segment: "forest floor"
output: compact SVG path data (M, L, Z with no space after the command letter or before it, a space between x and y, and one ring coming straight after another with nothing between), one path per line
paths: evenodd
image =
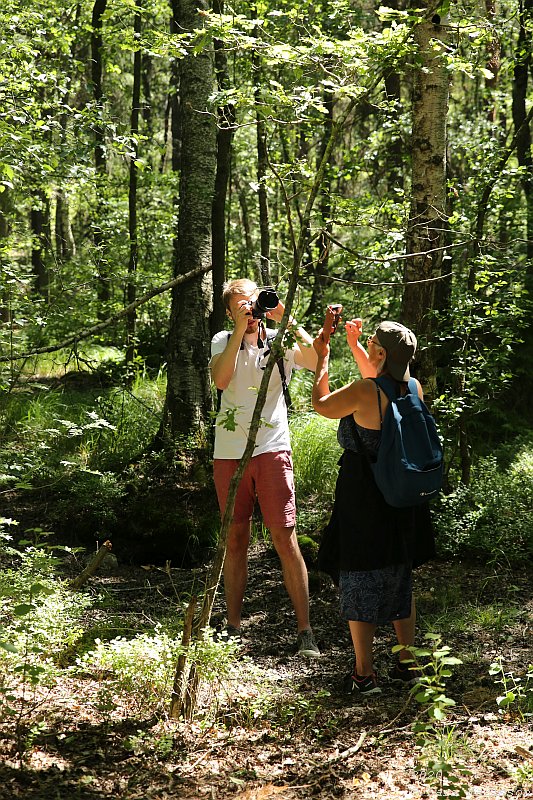
M462 659L447 682L446 695L455 701L446 724L424 749L418 743L412 724L424 718L423 709L404 687L397 687L386 679L392 663L393 630L379 629L376 646L376 661L383 692L369 699L343 694L342 679L351 666L352 656L346 625L338 619L336 590L329 580L311 572L312 620L323 657L309 661L296 656L294 622L275 554L261 541L252 547L243 631L245 639L230 676L203 684L196 720L174 722L136 705L134 691L105 699L105 678L59 676L51 689L41 690L31 708L34 720L41 720L21 764L13 754L13 728L6 722L0 744L0 800L96 800L121 797L125 800L207 799L284 800L345 798L398 800L462 797L487 800L533 797L533 741L528 719L524 714L524 676L531 659L531 594L526 570L496 573L482 564L432 562L416 572L420 641L428 630L441 634L452 655ZM185 593L191 585L191 572L123 566L112 575L91 578L89 592L102 592L113 598L113 615L140 629L176 602L173 585ZM439 758L439 751L457 787L440 792L431 777L430 760ZM498 677L489 675L489 666L500 659L506 674L507 688L515 688L515 700L502 712L495 698L505 693ZM220 624L224 618L220 596L212 622Z

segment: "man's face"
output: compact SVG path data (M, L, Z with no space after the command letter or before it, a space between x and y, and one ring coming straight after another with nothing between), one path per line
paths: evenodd
M236 317L240 312L240 309L243 308L247 309L248 323L246 333L255 332L258 326L259 320L252 317L252 304L256 295L240 295L232 297L229 303L229 314L235 323Z

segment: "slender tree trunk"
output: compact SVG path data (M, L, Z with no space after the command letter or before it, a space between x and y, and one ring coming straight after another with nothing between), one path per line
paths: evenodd
M488 45L488 52L487 69L492 73L492 77L487 77L485 83L487 94L485 103L487 114L487 119L492 123L496 123L498 118L498 105L495 95L495 91L498 86L501 61L501 42L499 36L495 35L489 39ZM485 7L487 18L490 24L493 25L496 13L496 0L485 0Z
M531 35L529 26L533 15L533 0L522 0L520 15L520 27L517 45L513 79L512 100L512 110L514 126L518 132L517 147L517 156L519 165L525 169L521 181L526 202L527 248L527 258L530 265L529 270L530 280L533 273L531 265L533 257L533 160L531 150L531 131L529 125L523 124L527 114L526 101L527 103L528 78L532 63Z
M51 234L50 223L50 209L48 200L43 191L38 191L30 214L32 238L32 247L31 258L36 290L39 295L48 302L50 298L49 289L50 279L48 265L48 257L50 250L50 238Z
M67 193L62 184L57 187L56 195L55 218L55 248L57 261L61 263L70 261L76 253L76 245L71 222L70 206ZM62 149L67 149L69 114L63 113L60 117L60 129L59 138ZM77 51L79 44L78 40L74 38L69 53L64 56L64 71L72 73L72 66L75 62ZM81 12L81 3L77 2L74 23L78 31ZM62 97L62 102L65 107L71 104L72 91L69 89ZM72 86L71 80L68 86Z
M404 148L401 136L398 133L389 143L387 147L387 180L390 194L397 189L404 189ZM401 92L401 82L400 75L395 69L390 69L385 73L384 80L386 93L389 100L395 103L398 110L398 118L400 115L400 109L402 101ZM390 0L389 6L397 10L401 11L405 10L406 4L405 0Z
M241 258L241 262L242 272L244 277L248 276L249 261L248 256L253 250L253 240L251 230L250 214L248 204L248 194L239 179L238 170L234 169L232 175L232 179L236 192L241 214L240 219L244 236L244 251Z
M3 274L3 253L7 251L6 242L10 233L10 228L9 217L12 211L11 194L10 189L6 186L4 191L0 193L0 270ZM0 323L10 323L12 318L9 284L6 286L1 286L0 305Z
M154 134L153 125L153 116L151 88L153 73L153 61L152 56L148 53L142 53L141 60L141 71L142 93L143 98L141 110L143 122L146 128L146 135L149 140L152 140Z
M127 306L136 300L136 277L138 257L137 195L138 174L137 161L139 144L138 140L140 107L141 83L141 51L139 45L134 54L132 103L131 110L131 123L130 127L133 147L135 148L135 154L130 157L129 174L129 247L128 277L127 286ZM132 361L134 356L136 332L136 312L132 311L127 317L127 338L126 359L128 363ZM134 31L137 42L140 38L141 30L141 9L140 0L136 0L134 23Z
M182 106L181 162L178 229L174 242L174 275L179 275L197 267L210 265L212 256L211 224L216 164L216 125L208 102L214 87L213 54L206 49L196 55L190 54L180 61L179 84ZM208 365L210 354L209 320L211 309L212 287L211 277L208 273L173 292L169 336L168 369L166 408L172 433L176 435L190 436L193 432L203 433L208 422L211 405L211 392ZM195 0L173 0L174 21L180 30L188 31L202 27L201 11L207 10L207 3Z
M102 30L103 18L107 5L107 0L95 0L92 13L91 56L91 70L93 97L99 116L99 120L94 126L94 156L96 187L96 211L93 226L93 238L95 247L97 263L97 295L99 303L98 316L102 319L106 314L105 305L111 298L110 281L107 260L106 245L102 225L105 215L105 198L107 166L105 143L105 128L101 118L103 111L102 68L102 51L103 47Z
M258 195L259 207L260 247L260 264L261 282L265 285L270 285L270 224L266 181L268 172L268 153L266 135L266 127L262 110L261 87L263 80L261 58L258 52L255 48L252 55L252 68L255 85L254 97L256 116L257 170ZM251 9L252 20L257 18L257 10L254 4ZM256 28L255 32L256 38L260 37L260 29Z
M71 224L69 203L66 193L62 188L57 190L56 197L55 222L55 241L56 257L62 262L68 262L73 258L76 252L76 246Z
M316 248L317 256L315 265L310 265L313 277L313 287L309 305L303 317L309 317L323 312L323 295L327 280L330 245L330 240L326 234L332 232L331 213L332 209L331 202L331 177L328 166L320 192L318 202L324 232L318 238ZM324 117L322 138L317 158L317 168L319 167L333 131L334 109L334 101L332 91L325 90L323 96L323 103L328 112Z
M404 189L404 176L403 172L404 158L404 148L402 139L400 135L396 135L389 144L387 148L387 179L389 191L391 193L398 189ZM385 76L385 85L387 96L390 100L395 102L398 109L398 116L400 115L401 97L401 86L400 75L395 71L390 71Z
M212 336L223 329L226 314L222 299L222 289L226 274L226 200L229 183L231 163L232 145L235 129L235 109L233 104L227 104L218 110L217 145L217 161L213 207L212 236L213 294L213 310L210 327ZM231 88L223 41L214 40L216 78L219 90ZM215 0L213 7L214 13L222 14L224 10L224 0Z
M445 31L441 25L426 19L417 25L414 32L419 51L420 65L415 78L413 103L412 144L412 193L407 235L407 252L411 256L406 260L405 281L427 281L406 285L402 305L402 321L413 329L423 344L430 338L432 330L432 313L435 303L435 284L432 280L441 274L447 220L446 207L446 124L449 90L449 76L443 56L444 52ZM431 397L436 387L434 365L430 348L421 347L419 361L419 374Z
M181 169L182 149L182 101L180 81L180 59L174 58L171 63L171 68L168 109L170 116L171 148L171 165L173 173L179 173ZM171 34L179 34L180 30L179 23L179 12L181 0L171 0L172 12L170 23L170 28ZM168 128L168 123L165 127L165 132Z

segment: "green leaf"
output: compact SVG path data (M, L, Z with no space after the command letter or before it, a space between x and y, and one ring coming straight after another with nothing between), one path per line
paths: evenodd
M0 641L0 648L8 652L14 653L18 652L17 648L12 644L10 642Z
M24 616L32 612L36 607L32 604L28 604L24 603L18 605L14 607L13 612L16 616Z

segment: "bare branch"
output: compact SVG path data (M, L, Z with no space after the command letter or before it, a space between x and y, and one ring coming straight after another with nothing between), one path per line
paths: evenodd
M7 356L0 356L0 363L26 359L33 356L57 351L74 345L82 340L93 336L127 315L154 297L195 278L211 269L211 264L207 267L203 266L175 278L156 288L151 290L115 314L99 323L75 334L58 344L41 347L22 354L11 354Z

